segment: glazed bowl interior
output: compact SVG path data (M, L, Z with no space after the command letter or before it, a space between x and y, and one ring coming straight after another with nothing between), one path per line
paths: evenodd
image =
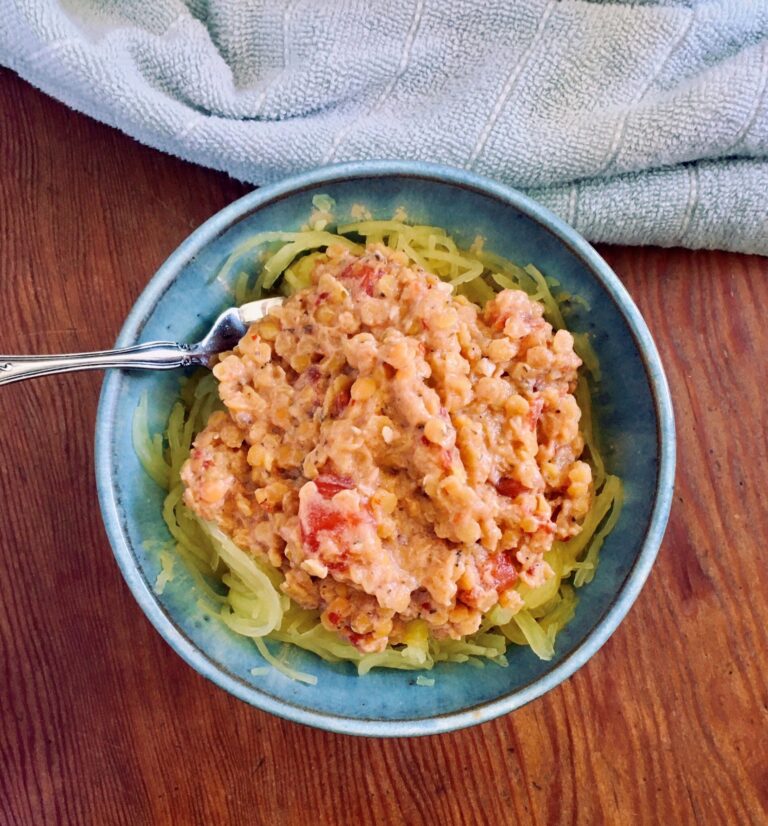
M121 332L118 345L157 339L195 341L220 311L233 303L232 286L214 277L229 252L249 235L266 230L297 230L309 220L313 195L331 195L339 222L349 220L356 204L366 207L375 218L388 218L404 207L409 221L445 227L464 246L483 235L486 248L522 264L532 263L559 282L563 291L581 297L566 320L572 331L590 331L604 377L594 400L608 470L623 479L626 500L618 524L606 540L595 580L580 590L576 617L557 638L555 659L544 663L527 648L509 646L507 668L488 663L481 671L467 664L440 664L428 675L436 680L431 688L416 683L417 672L375 670L360 679L351 664L328 664L311 653L290 649L287 662L318 677L315 687L291 680L272 668L253 676L250 669L264 664L253 644L199 610L197 586L179 559L174 577L160 596L152 589L160 570L159 551L170 539L161 515L164 494L143 471L132 444L132 418L141 396L148 394L151 428L161 430L179 388L179 372L111 372L105 380L97 423L97 472L100 500L109 537L124 576L145 613L174 649L199 671L241 699L284 717L333 730L366 735L414 735L443 731L486 720L513 709L553 687L584 663L614 630L634 600L652 565L669 511L674 460L674 437L669 396L659 359L645 324L617 278L588 244L552 214L512 190L466 173L426 165L371 162L324 169L251 193L212 218L185 241L156 274L134 308Z

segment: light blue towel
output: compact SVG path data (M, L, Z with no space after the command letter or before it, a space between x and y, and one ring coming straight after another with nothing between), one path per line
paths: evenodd
M551 207L593 241L717 248L768 253L768 0L629 4L539 0L187 0L0 0L0 60L27 80L76 109L119 128L147 144L258 184L324 163L359 158L419 158L465 167L519 187Z

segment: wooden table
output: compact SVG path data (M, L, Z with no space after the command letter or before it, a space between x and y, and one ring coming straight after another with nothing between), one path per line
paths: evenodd
M15 826L46 824L528 824L765 824L768 820L768 518L766 506L767 441L768 259L715 252L605 247L600 250L625 281L656 337L674 395L679 435L679 467L672 519L657 564L635 607L605 647L568 682L516 713L470 730L422 739L367 740L324 733L279 720L239 702L195 673L162 641L135 604L113 560L100 519L94 483L92 437L101 376L83 373L0 388L0 491L2 495L0 605L0 823ZM5 71L0 74L0 291L3 309L0 352L94 349L111 345L126 313L156 267L199 222L250 189L224 176L158 153L49 99Z

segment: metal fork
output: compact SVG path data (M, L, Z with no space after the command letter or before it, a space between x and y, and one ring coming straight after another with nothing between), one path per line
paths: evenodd
M207 334L200 342L192 344L167 341L148 342L118 349L97 352L34 356L16 355L0 355L0 385L36 377L74 371L99 369L111 367L134 369L165 370L196 365L208 366L215 355L233 348L247 330L248 326L264 317L271 309L280 305L284 299L278 297L263 299L245 304L238 308L231 308L220 314Z

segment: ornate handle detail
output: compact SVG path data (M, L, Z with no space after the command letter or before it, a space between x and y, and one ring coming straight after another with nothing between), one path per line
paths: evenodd
M110 367L134 369L147 369L164 370L204 363L207 355L196 347L174 342L151 342L120 349L85 353L39 356L0 356L0 386L29 378L66 372L99 369Z

